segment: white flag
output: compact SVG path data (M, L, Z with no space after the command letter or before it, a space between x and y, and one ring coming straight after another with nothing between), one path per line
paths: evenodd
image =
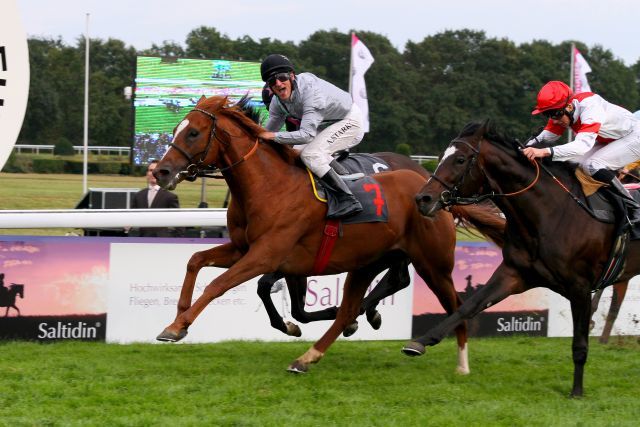
M573 51L574 57L574 93L591 92L591 89L588 82L586 74L592 71L588 64L580 52L574 47Z
M352 32L351 60L350 93L355 104L362 110L363 118L363 126L364 132L369 132L369 116L368 103L364 75L374 61L370 52L364 44Z

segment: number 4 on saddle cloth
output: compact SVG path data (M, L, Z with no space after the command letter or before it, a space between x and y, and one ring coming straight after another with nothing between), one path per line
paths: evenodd
M340 219L343 224L350 224L372 222L388 222L388 213L386 201L382 188L370 175L385 171L391 170L390 166L381 159L369 154L350 154L345 158L340 160L340 164L346 168L350 173L363 173L365 177L355 180L344 181L361 204L363 209L360 213ZM319 200L328 204L328 217L333 211L338 208L337 203L333 199L332 192L326 190L320 180L309 171L315 197Z

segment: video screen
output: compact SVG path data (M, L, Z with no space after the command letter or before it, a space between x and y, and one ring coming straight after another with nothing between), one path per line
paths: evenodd
M262 113L266 118L266 111L262 103L261 94L263 83L260 74L260 62L252 62L204 59L186 59L138 56L137 61L134 94L134 101L135 132L132 153L132 160L135 165L145 164L154 159L160 159L165 153L172 138L173 129L195 105L201 96L226 95L233 103L248 93L254 106L262 109Z

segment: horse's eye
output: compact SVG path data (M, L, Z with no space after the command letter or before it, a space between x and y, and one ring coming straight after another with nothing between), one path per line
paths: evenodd
M196 129L191 129L189 132L188 136L192 138L194 138L198 136L199 135L199 131Z
M458 156L457 158L456 156L455 163L458 164L464 164L466 160L467 159L463 156Z

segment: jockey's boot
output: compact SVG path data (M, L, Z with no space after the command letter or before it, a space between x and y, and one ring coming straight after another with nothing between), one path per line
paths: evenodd
M352 173L344 166L337 161L337 159L335 159L330 162L329 166L336 171L340 178L344 180L353 180L358 179L364 177L364 173Z
M617 195L622 199L628 210L628 218L630 223L633 224L640 222L640 204L633 198L629 192L623 185L616 176L614 172L606 169L599 169L593 176L596 180L609 184L611 192Z
M338 203L338 208L336 212L330 216L326 216L329 218L337 218L349 216L361 212L363 209L361 204L352 193L345 183L338 175L335 170L330 169L324 176L319 179L333 192Z

